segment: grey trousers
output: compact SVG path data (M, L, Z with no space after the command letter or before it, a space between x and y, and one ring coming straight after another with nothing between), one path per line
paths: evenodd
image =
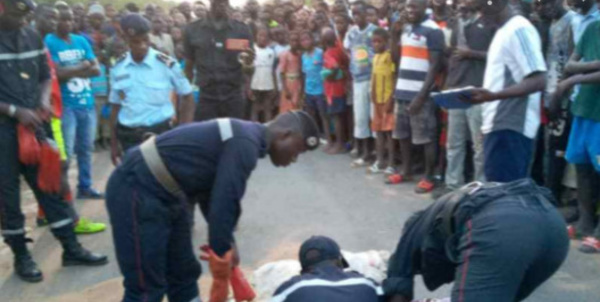
M447 166L445 178L446 185L451 188L458 188L465 184L464 174L465 160L469 138L472 140L474 149L474 166L475 170L474 181L485 181L485 177L483 171L484 156L483 155L483 136L481 132L482 120L482 110L480 104L465 110L459 109L448 110L448 128L447 151Z

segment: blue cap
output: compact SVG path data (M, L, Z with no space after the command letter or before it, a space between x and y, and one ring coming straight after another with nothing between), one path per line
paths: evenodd
M134 36L147 33L151 31L151 23L145 18L141 15L137 13L130 13L122 18L120 22L122 30L126 35L130 36Z
M331 238L323 236L313 236L302 244L299 254L299 258L303 273L304 271L327 260L341 260L343 268L350 267L341 253L339 245ZM308 253L315 250L317 252L308 257Z

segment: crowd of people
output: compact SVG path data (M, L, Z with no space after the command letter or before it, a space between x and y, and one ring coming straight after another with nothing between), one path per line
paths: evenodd
M26 250L22 215L19 209L19 172L26 175L46 213L40 209L38 224L49 224L66 249L66 262L90 265L106 264L106 258L84 250L67 229L73 227L78 234L103 231L106 226L78 216L71 202L54 205L55 200L73 201L66 179L69 163L76 158L78 172L77 199L103 199L105 195L92 187L92 154L95 149L109 148L113 163L118 166L125 152L143 143L152 134L160 134L186 123L227 117L267 123L279 114L306 110L318 125L324 153L351 155L350 167L385 176L381 180L390 185L415 182L415 193L441 196L471 181L507 183L529 177L551 190L569 225L570 238L582 239L581 252L600 253L600 226L597 213L600 196L600 106L595 98L600 91L599 39L600 13L594 2L585 0L495 1L396 0L314 1L308 7L303 0L247 1L243 7L233 9L226 0L183 2L169 9L150 3L142 9L131 3L122 8L94 1L70 5L63 1L35 6L32 0L0 0L7 4L2 16L2 31L25 27L29 41L0 45L0 68L11 70L13 62L24 69L10 76L1 74L1 94L13 97L0 99L1 153L3 171L0 197L11 203L2 210L2 232L18 257L18 274L26 280L40 281L42 276ZM34 133L40 142L51 136L60 157L60 167L40 167L39 175L18 165L29 150L16 142L28 130L47 124L45 134ZM463 109L442 108L431 99L434 93L460 88ZM56 168L62 173L61 190L54 190L42 172ZM62 207L68 207L69 217L62 217ZM28 65L20 65L27 60L38 60ZM319 145L308 141L309 148Z

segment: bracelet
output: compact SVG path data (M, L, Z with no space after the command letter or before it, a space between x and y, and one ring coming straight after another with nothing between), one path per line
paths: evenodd
M11 104L10 106L9 104L8 111L8 116L12 118L14 118L15 115L17 111L17 107L15 105Z

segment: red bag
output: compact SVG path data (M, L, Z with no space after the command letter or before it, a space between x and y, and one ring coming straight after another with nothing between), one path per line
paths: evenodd
M40 161L40 145L36 137L34 132L30 129L20 124L17 127L17 131L19 146L19 159L22 164L27 165L37 165Z
M255 299L256 295L252 287L247 280L244 275L240 268L236 266L233 269L232 273L230 277L230 281L233 292L234 297L236 302L251 301Z
M38 186L41 191L52 194L56 194L60 193L62 188L61 170L61 164L60 153L55 143L50 140L46 140L41 145L41 154L38 172Z

